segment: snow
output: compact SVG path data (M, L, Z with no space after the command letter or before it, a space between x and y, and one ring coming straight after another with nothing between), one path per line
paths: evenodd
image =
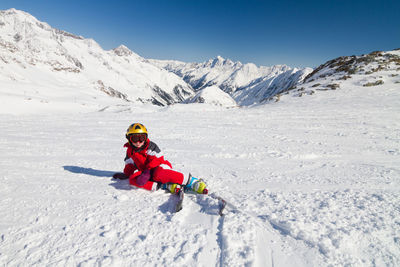
M188 100L187 99L187 103L204 103L209 104L226 107L228 107L226 108L238 106L237 105L234 99L228 94L224 92L217 86L209 86L204 88L197 92L195 96L194 96Z
M86 112L82 108L79 117L68 112L15 115L0 115L0 167L2 171L0 178L0 264L8 266L27 265L93 265L132 266L145 265L216 266L330 266L398 266L400 262L400 168L400 101L399 88L394 77L378 88L349 85L338 90L323 92L300 98L289 95L277 102L255 107L227 109L208 105L176 105L166 108L149 106L119 105L101 112ZM161 191L151 193L130 187L126 181L112 180L111 174L123 168L125 130L134 120L144 123L150 131L150 138L158 144L176 169L206 179L211 192L216 192L231 203L223 217L217 216L217 202L207 197L187 194L182 212L173 213L174 197Z
M157 96L150 92L156 84L171 91L180 85L182 90L191 88L183 80L142 58L122 45L112 51L104 51L95 41L54 29L23 12L13 9L0 13L0 92L0 266L154 266L393 266L400 266L400 93L399 59L390 55L400 56L399 50L371 54L364 57L348 57L328 62L305 79L311 69L297 70L282 66L263 69L251 64L245 65L218 57L205 63L187 63L168 61L171 68L196 75L209 75L207 82L216 82L218 86L207 87L197 94L215 104L178 104L167 107L157 107L143 102ZM218 216L218 201L203 195L186 194L182 212L173 213L175 197L162 191L150 192L131 187L126 180L112 180L112 173L123 170L125 151L123 147L126 128L133 122L143 123L175 169L205 179L210 191L224 197L229 204L223 217ZM220 89L223 82L235 89L238 84L251 82L249 88L236 91L248 107L232 107L229 103L234 100ZM263 85L276 85L270 90L279 90L281 85L292 86L291 81L305 80L290 90L271 97ZM32 29L19 41L13 30ZM51 68L65 68L73 71L55 71ZM257 71L266 71L266 76L258 77ZM353 72L350 78L344 67ZM236 76L231 71L237 69Z

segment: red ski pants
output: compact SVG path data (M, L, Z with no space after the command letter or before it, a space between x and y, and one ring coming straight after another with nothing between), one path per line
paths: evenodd
M140 174L140 172L134 174L130 176L129 181L131 185L148 190L156 190L157 188L157 183L161 183L163 184L168 183L172 183L183 184L184 180L184 175L181 173L173 170L167 169L165 169L161 167L155 167L151 172L151 179L142 186L139 186L136 181L136 179Z

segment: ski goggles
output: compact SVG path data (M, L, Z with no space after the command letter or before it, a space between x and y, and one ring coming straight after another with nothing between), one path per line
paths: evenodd
M147 140L147 135L143 133L139 133L141 134L133 134L129 136L129 139L132 143L143 142Z

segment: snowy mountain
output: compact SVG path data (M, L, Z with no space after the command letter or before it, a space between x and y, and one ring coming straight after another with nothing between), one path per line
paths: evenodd
M287 94L298 96L339 88L343 84L358 84L362 87L364 80L372 80L364 82L373 84L379 80L379 74L385 76L389 70L391 75L396 75L395 64L396 52L377 52L362 56L342 57L327 62L314 70L309 68L301 69L291 68L285 65L278 65L270 67L258 67L252 63L244 64L226 59L219 56L202 63L185 63L180 61L144 59L123 45L106 52L93 40L53 28L47 24L22 11L11 9L0 12L0 107L2 113L16 113L50 111L113 110L128 109L141 103L149 103L161 106L177 103L211 103L224 106L246 106L276 100ZM387 76L387 81L393 80L396 76ZM217 86L222 92L211 86Z
M209 86L215 85L231 95L241 105L249 105L260 102L295 85L311 72L312 68L298 69L289 67L285 65L277 65L270 67L263 66L259 67L251 63L243 64L240 62L234 62L219 56L202 63L186 63L178 61L162 60L150 60L153 64L166 69L176 74L181 77L192 86L196 91Z
M208 86L215 85L219 87L227 93L233 93L239 88L246 86L252 81L266 75L276 75L291 69L285 65L270 67L262 67L258 68L255 64L250 63L246 64L242 64L241 62L234 62L228 59L225 59L218 55L215 59L211 59L202 63L186 63L177 61L161 60L149 60L154 64L164 68L176 74L181 77L192 86L196 91Z
M149 102L158 105L166 105L179 102L194 94L192 88L180 78L174 74L163 69L158 68L122 45L115 49L106 52L93 40L71 34L67 32L53 28L46 23L39 21L28 13L13 9L0 11L0 78L2 99L7 95L13 99L13 104L32 104L27 102L37 102L46 103L50 105L54 102L63 102L62 97L76 100L78 105L96 105L100 107L111 103L136 102L145 103ZM117 98L110 101L110 97Z
M140 103L150 103L162 106L185 101L194 95L193 87L196 91L215 85L230 95L240 105L249 105L261 102L297 84L312 70L307 68L302 70L294 69L284 65L278 65L270 67L258 67L252 63L244 64L220 57L201 63L187 63L176 61L146 60L123 45L109 51L103 50L94 40L75 35L52 27L46 23L38 20L29 14L15 9L0 11L0 76L3 110L18 113L14 108L22 105L30 107L31 111L68 109L77 110L82 108L90 110L103 110L115 105L129 106ZM222 99L210 103L223 103L227 98L224 94L213 94L214 98L221 95Z

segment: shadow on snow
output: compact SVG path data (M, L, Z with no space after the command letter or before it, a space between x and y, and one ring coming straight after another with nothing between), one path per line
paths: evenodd
M109 171L98 170L90 168L86 168L77 166L63 166L64 170L72 172L72 173L85 174L93 176L102 177L112 177L115 172Z
M80 174L84 174L99 177L108 177L112 178L112 177L116 172L111 171L97 170L92 168L88 168L76 166L63 166L64 170L74 173ZM113 183L109 185L119 190L130 190L131 188L128 181L126 180L112 179Z
M112 177L116 172L111 171L97 170L92 168L88 168L76 166L72 166L68 165L67 166L63 166L64 170L74 173L79 174L84 174L99 177L108 177L112 178ZM163 204L159 207L159 210L163 213L169 213L174 212L175 208L176 199L177 199L175 195L170 195L168 201ZM129 183L128 179L124 180L116 179L112 179L112 183L108 184L116 189L121 190L130 190L135 189ZM136 188L135 188L137 190L141 190Z

